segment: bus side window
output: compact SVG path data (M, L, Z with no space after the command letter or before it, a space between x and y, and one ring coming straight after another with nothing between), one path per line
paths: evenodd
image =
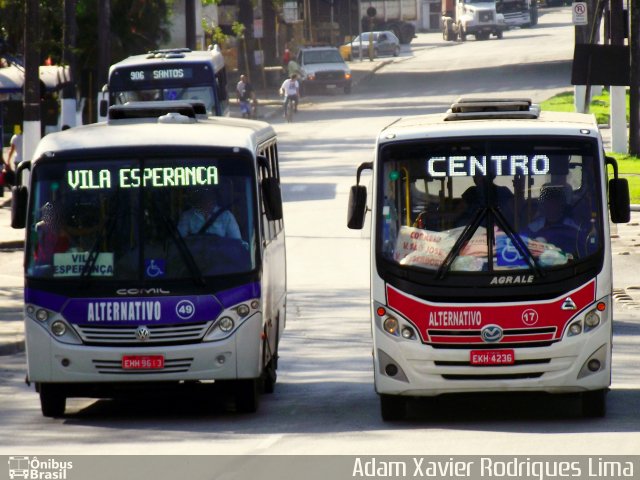
M259 154L267 159L267 165L259 167L260 177L260 181L265 178L278 178L279 175L277 163L277 151L276 144L273 143L260 149ZM263 228L266 241L269 242L276 237L282 231L283 225L283 220L268 220L266 216L264 205L263 204L262 209ZM263 200L261 199L261 205Z

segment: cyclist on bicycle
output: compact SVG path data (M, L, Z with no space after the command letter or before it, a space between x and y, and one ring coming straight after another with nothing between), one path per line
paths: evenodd
M289 78L285 80L280 88L280 95L284 95L284 116L286 119L287 113L287 109L289 106L289 104L293 104L294 112L298 110L297 109L300 93L300 85L298 79L297 81L298 76L295 72Z

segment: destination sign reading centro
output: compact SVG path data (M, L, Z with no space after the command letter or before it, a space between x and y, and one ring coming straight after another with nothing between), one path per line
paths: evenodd
M550 165L549 157L545 155L511 155L473 156L459 155L455 156L444 156L432 157L427 160L427 171L433 177L480 176L488 176L490 172L498 176L505 175L544 175L549 173Z
M67 174L68 185L74 190L110 189L115 185L120 188L153 187L172 187L205 186L217 185L219 181L217 167L212 166L179 167L133 168L122 168L114 172L108 169L94 170L87 169L69 170Z

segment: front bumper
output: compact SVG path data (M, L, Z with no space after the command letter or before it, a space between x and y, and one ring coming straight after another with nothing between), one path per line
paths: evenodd
M516 364L500 366L470 366L469 359L471 349L459 348L454 349L434 348L416 341L410 342L390 336L374 326L375 349L374 354L375 384L377 393L416 396L434 396L447 393L518 391L522 392L531 391L554 393L568 393L607 388L610 384L611 358L610 327L605 324L590 332L562 340L549 346L515 349ZM584 365L595 353L603 362L598 372L585 374ZM390 363L397 367L398 373L392 376L385 371ZM496 344L495 349L502 348Z
M28 380L39 383L109 383L208 380L221 380L241 378L257 378L261 373L262 344L260 335L262 330L262 315L256 314L243 322L231 336L219 341L167 346L98 346L67 344L57 341L42 327L28 318L25 324L28 370ZM163 355L165 367L159 370L126 370L121 367L123 355Z

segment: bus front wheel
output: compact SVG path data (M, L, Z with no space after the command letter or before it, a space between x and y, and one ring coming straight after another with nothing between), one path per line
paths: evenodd
M260 378L256 379L243 379L235 381L235 403L237 412L242 413L253 413L257 411L259 406L260 393Z
M403 420L406 415L406 400L403 396L380 394L381 415L383 420L386 421L394 421Z
M606 412L606 399L607 389L602 389L600 390L589 391L581 393L581 398L582 416L588 418L601 418L605 416Z
M66 404L66 397L63 391L58 386L50 384L39 384L39 390L41 409L43 416L55 418L64 416Z

